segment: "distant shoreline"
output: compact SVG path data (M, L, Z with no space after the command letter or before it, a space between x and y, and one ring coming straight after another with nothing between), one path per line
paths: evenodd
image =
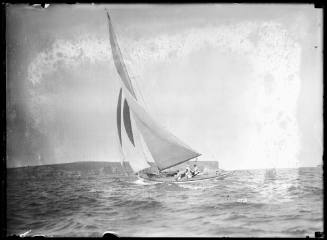
M19 167L11 168L7 168L7 177L10 179L41 179L50 178L52 179L66 177L73 178L77 178L93 176L112 176L116 177L125 176L130 176L135 175L129 163L127 162L122 163L120 162L86 161L77 162L54 164L50 164L30 166ZM201 172L205 169L208 171L216 171L218 168L218 162L214 161L197 161L197 164ZM170 169L170 170L183 169L187 164L184 163ZM196 161L189 161L188 164L192 164ZM155 166L153 162L151 167Z
M89 164L94 163L122 163L118 161L108 162L110 161L74 161L76 162L60 163L47 164L37 165L30 165L15 167L7 167L7 169L14 169L19 168L34 167L49 166L53 166L69 164L88 163L91 163Z

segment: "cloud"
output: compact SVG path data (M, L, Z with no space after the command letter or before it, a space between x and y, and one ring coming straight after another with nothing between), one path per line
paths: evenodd
M66 40L60 39L56 40L50 48L37 54L33 61L29 64L28 69L28 80L34 85L38 84L43 79L46 74L50 74L58 70L59 67L64 67L68 69L75 68L79 67L81 63L87 61L91 63L94 63L98 61L105 61L110 59L110 50L107 42L98 39L93 37L87 36L82 36L76 40Z
M136 41L132 39L127 39L118 37L120 46L122 50L125 62L138 68L144 69L147 63L153 61L157 62L164 61L172 57L184 57L191 52L206 45L211 45L222 50L243 53L249 53L253 48L253 44L247 38L252 31L257 28L257 24L250 22L218 27L211 26L200 28L186 29L177 34L162 34L155 37L146 38L141 38ZM86 61L93 63L97 61L111 61L111 52L108 38L98 38L88 35L82 35L77 38L71 40L57 39L48 49L37 54L28 67L28 79L34 84L38 84L45 75L55 71L61 66L68 68L77 67L82 63Z

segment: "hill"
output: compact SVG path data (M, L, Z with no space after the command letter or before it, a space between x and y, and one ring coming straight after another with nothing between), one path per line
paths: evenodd
M120 162L74 162L72 163L54 164L50 165L28 166L24 167L12 168L7 168L7 179L39 179L72 178L80 178L92 176L96 175L99 176L109 176L116 177L129 175L133 175L133 172L128 162L124 162L124 169ZM209 169L216 170L218 167L218 162L208 161L198 161L197 164L202 171L205 167L208 171ZM193 160L171 168L171 170L181 169L185 168L188 164L192 166L194 164Z

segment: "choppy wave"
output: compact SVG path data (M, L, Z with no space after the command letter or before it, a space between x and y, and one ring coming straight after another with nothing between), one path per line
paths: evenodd
M14 234L18 235L31 230L28 235L83 237L87 236L96 237L100 236L106 231L113 231L122 236L160 236L171 237L175 236L242 237L297 237L314 236L314 231L323 231L323 203L322 170L315 168L303 169L279 169L274 179L267 180L263 170L243 171L238 171L232 176L223 180L203 183L184 184L148 183L129 178L92 177L76 179L61 179L53 181L45 181L33 180L26 182L14 180L8 182L7 195L8 235Z

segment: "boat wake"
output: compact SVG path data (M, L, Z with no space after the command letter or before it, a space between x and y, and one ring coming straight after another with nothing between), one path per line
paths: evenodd
M194 183L192 184L185 183L187 184L182 183L184 184L178 184L178 186L186 189L196 190L207 189L216 187L215 185L209 186L207 184L203 185L205 184L200 184L200 186L198 182L196 185Z
M151 182L145 181L142 179L138 179L134 181L133 180L133 184L142 185L154 185L159 183L161 182Z

